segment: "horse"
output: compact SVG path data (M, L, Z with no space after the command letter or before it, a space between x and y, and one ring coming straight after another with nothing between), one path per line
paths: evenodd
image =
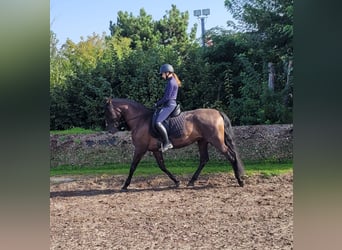
M233 138L233 132L230 120L226 114L215 109L203 108L193 110L180 112L183 117L182 124L182 132L181 136L175 137L169 134L170 139L175 149L185 147L197 142L199 150L200 161L197 169L186 186L193 186L204 166L209 161L208 146L209 143L221 152L231 164L234 171L235 177L240 187L244 187L244 167L237 150ZM131 182L132 177L140 161L147 151L152 152L160 169L174 182L175 187L179 187L180 181L166 168L163 157L163 153L160 150L160 142L157 136L153 135L151 121L153 116L154 110L147 107L133 100L120 98L108 98L105 103L104 108L104 112L106 129L109 133L114 134L122 128L131 131L132 142L134 146L134 150L133 159L130 166L129 174L121 190L126 191Z

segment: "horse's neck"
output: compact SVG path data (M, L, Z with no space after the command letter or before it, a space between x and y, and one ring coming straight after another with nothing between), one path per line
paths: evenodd
M126 121L134 120L140 117L143 117L150 113L148 109L142 105L140 105L133 103L127 103L127 104L122 106L122 107L124 110L124 116Z

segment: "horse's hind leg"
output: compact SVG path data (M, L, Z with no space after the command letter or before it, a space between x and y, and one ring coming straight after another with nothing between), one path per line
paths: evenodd
M219 140L211 142L225 157L231 164L234 172L235 178L237 179L239 186L243 187L244 186L244 182L242 178L244 174L244 168L242 163L236 150L234 146L231 142L231 146L227 146L224 142Z
M209 160L208 147L208 142L201 140L203 141L199 141L198 144L200 155L200 163L196 171L189 182L187 186L194 186L194 182L197 180L200 173L205 165Z
M226 157L230 162L233 168L234 172L234 174L237 180L240 187L242 187L244 186L244 182L242 178L244 172L242 163L239 157L237 152L232 149L231 150L228 146L228 151L224 154Z
M158 151L154 151L153 154L157 162L159 167L163 172L167 174L169 178L173 180L177 188L178 186L179 188L179 183L180 183L171 172L168 171L165 166L163 157L162 152Z

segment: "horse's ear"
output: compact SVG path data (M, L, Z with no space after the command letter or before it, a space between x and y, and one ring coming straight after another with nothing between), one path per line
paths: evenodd
M107 97L106 99L106 103L109 104L111 103L112 99L111 97Z

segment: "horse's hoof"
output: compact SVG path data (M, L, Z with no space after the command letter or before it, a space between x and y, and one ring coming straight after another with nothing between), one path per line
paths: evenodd
M175 181L175 186L177 189L180 185L180 182L178 181L176 183Z
M244 185L244 181L242 180L238 180L238 183L240 187L243 187Z
M189 182L187 185L187 187L193 187L194 186L194 182Z
M127 187L122 187L121 190L121 192L127 192L128 191Z

